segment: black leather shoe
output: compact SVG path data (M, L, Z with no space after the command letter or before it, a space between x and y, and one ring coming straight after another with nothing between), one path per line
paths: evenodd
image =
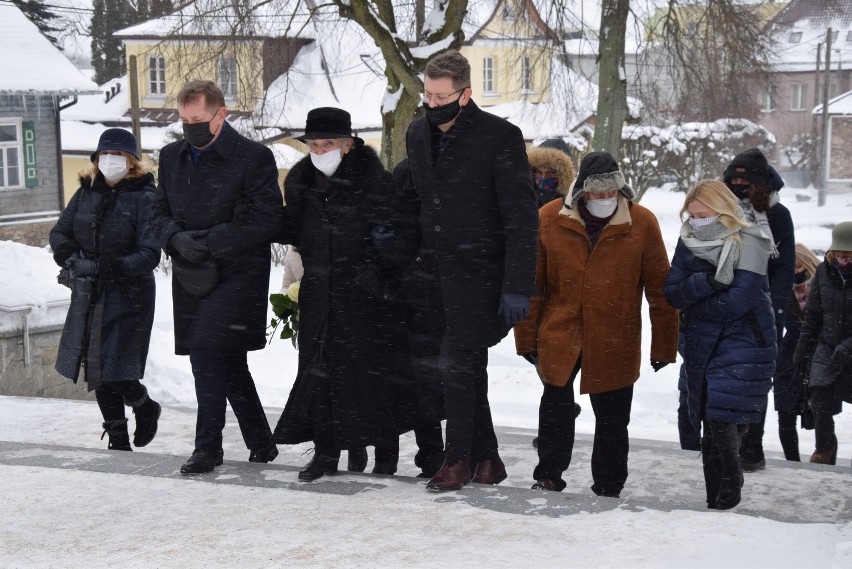
M365 447L357 447L348 451L347 471L356 472L363 472L366 468L368 460L368 455Z
M565 488L566 484L565 480L557 479L541 479L536 481L536 483L532 485L531 489L536 490L540 490L556 492L561 492Z
M337 472L339 458L333 458L326 455L319 454L315 454L311 461L299 472L298 477L300 481L313 481L327 474L332 474Z
M376 462L372 471L372 473L376 474L387 475L393 475L396 473L398 465L397 462Z
M151 442L157 433L158 425L158 420L161 414L161 406L147 396L145 402L141 405L133 409L136 421L133 445L140 448L145 446Z
M193 474L212 472L216 466L222 465L223 461L223 449L211 450L195 449L189 459L182 466L180 470L181 474Z
M279 452L276 445L271 442L268 446L257 449L251 450L249 458L249 462L260 463L268 463L273 461L278 456Z

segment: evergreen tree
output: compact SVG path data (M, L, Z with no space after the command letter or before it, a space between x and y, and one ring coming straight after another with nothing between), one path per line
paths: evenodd
M54 27L51 22L59 16L54 13L44 4L35 0L12 0L12 3L17 7L36 25L43 35L49 39L59 50L63 49L58 40L54 34L62 29Z
M117 31L143 21L163 15L171 11L171 0L138 0L135 10L128 0L94 0L91 28L91 37L92 63L96 73L94 79L97 83L102 84L126 73L126 55L121 40L112 34Z

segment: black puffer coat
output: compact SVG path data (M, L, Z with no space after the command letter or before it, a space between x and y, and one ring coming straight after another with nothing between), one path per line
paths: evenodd
M172 288L176 354L187 355L193 347L236 352L262 349L266 344L266 327L271 259L270 239L280 230L283 206L275 160L269 148L242 136L226 124L217 140L193 164L188 143L183 140L164 146L160 156L158 190L154 206L152 226L161 246L170 254L166 248L172 235L183 230L208 230L208 243L212 257L218 267L218 279L215 287L207 296L197 297L186 291L176 278L172 278Z
M321 441L340 450L374 443L377 438L394 437L417 426L419 411L407 340L404 305L387 299L409 257L403 252L415 250L418 237L415 204L399 195L390 174L384 170L375 152L358 141L328 183L307 157L294 166L285 180L285 224L286 240L299 248L304 268L299 294L300 318L298 375L274 435L276 442L286 444L315 440L311 412L313 399L320 396L330 407L333 441ZM370 241L370 230L380 224L395 231L390 245L379 252ZM370 293L355 282L372 273L377 278Z
M155 285L153 270L160 261L160 250L150 228L151 208L155 191L153 176L148 174L138 178L126 178L111 188L99 173L93 185L86 177L50 233L50 243L55 253L54 258L61 267L72 254L98 260L102 276L77 278L72 283L72 297L61 340L56 366L58 372L76 382L82 365L86 368L85 378L91 391L104 382L139 380L144 374L155 307Z
M809 386L821 386L834 385L834 395L852 404L852 279L844 281L836 266L823 261L817 268L816 273L811 282L799 341L795 351L794 361L797 366L810 364Z

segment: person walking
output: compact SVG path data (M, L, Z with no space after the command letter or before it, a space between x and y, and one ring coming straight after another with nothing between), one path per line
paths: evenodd
M534 489L561 491L567 486L561 475L571 462L575 431L575 416L573 382L582 368L580 392L589 394L596 422L592 458L593 492L599 496L618 497L627 479L628 433L634 384L640 376L642 292L648 300L652 326L651 363L655 371L676 360L677 312L663 298L663 284L670 266L657 219L649 210L631 201L636 195L626 183L614 158L607 152L593 152L584 157L569 195L541 207L536 280L538 294L533 300L530 315L515 327L516 353L535 364L545 387L539 410L538 464L533 472Z
M793 222L789 210L780 202L779 191L785 183L758 148L751 148L735 156L724 172L724 182L739 199L746 221L762 227L771 234L772 239L768 272L768 277L775 320L779 362L783 354L783 340L786 312L791 294L795 270L795 239ZM762 441L766 415L761 415L749 428L743 438L740 455L744 471L752 472L766 468Z
M274 157L269 149L240 135L226 120L227 112L222 91L213 81L191 80L179 92L177 101L185 139L166 145L160 154L158 191L153 210L153 230L173 264L172 290L176 355L189 355L194 380L198 407L194 453L180 469L183 474L208 473L223 462L222 436L228 401L235 414L252 462L270 462L279 454L247 363L247 352L264 348L271 258L270 240L281 230L283 204Z
M341 108L323 107L309 111L303 140L311 153L294 166L285 180L285 241L299 249L303 267L299 296L300 317L298 374L274 434L276 443L289 444L314 441L314 457L299 473L299 480L311 481L337 471L340 450L349 450L349 470L363 471L367 464L366 445L376 446L375 473L393 474L398 466L398 436L418 425L419 409L406 333L404 304L390 300L419 237L414 202L400 198L390 175L383 167L375 151L352 133L350 114ZM379 247L373 237L377 228L393 237Z
M124 406L132 407L136 425L132 446L143 447L152 441L157 432L161 408L149 395L141 380L144 376L154 315L156 290L153 272L160 260L160 249L151 231L150 222L155 187L153 175L140 164L136 138L126 130L113 128L102 132L96 150L91 155L92 168L80 173L80 186L50 232L49 239L55 261L63 270L65 282L72 290L71 302L61 337L55 368L62 375L77 382L81 371L90 391L94 390L103 421L104 435L108 435L108 449L132 451Z
M750 224L742 217L737 198L720 181L704 180L690 188L680 215L685 218L665 286L665 296L671 304L683 312L683 355L687 378L690 416L697 432L703 420L702 455L708 509L728 510L740 502L743 483L739 454L740 439L744 431L765 411L777 354L774 318L766 275L772 239L763 226Z
M481 110L472 99L469 61L456 51L449 51L430 59L425 68L423 103L425 116L414 120L406 135L409 164L409 186L419 199L420 243L415 262L406 275L409 286L422 292L412 305L426 311L416 318L425 323L426 334L414 364L421 370L432 370L440 380L447 422L444 463L425 486L432 491L459 490L469 481L495 485L506 478L505 466L500 458L488 400L487 350L507 335L511 327L526 315L534 288L535 247L537 211L522 134L515 125Z
M832 240L824 261L818 266L810 283L801 332L793 360L796 366L809 369L807 389L810 407L813 413L815 438L815 449L810 458L811 463L836 465L838 441L835 432L834 415L840 412L843 402L852 403L852 305L852 221L838 223L832 231Z

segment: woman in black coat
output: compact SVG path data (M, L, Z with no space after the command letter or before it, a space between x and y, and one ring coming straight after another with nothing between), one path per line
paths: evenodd
M776 338L780 349L784 332L787 304L791 294L795 270L795 244L794 227L789 210L780 203L778 193L785 183L758 148L753 148L736 155L724 172L724 182L739 199L747 221L769 229L773 240L768 269L768 277L776 330ZM765 420L764 414L758 422L752 423L744 437L740 453L744 470L750 472L765 468L765 460L762 442ZM779 350L779 364L783 353Z
M368 445L377 445L377 463L397 461L393 454L397 436L415 427L419 413L408 348L404 306L388 299L408 258L400 252L414 250L410 240L417 238L416 214L403 210L411 204L398 197L390 174L385 171L375 152L352 134L349 114L338 108L321 108L310 111L304 138L312 153L293 167L285 181L285 241L299 248L304 268L299 294L300 317L298 375L274 434L276 443L291 444L314 441L315 455L298 476L306 482L336 471L341 450L356 450ZM381 226L394 234L384 247L376 247L375 230ZM388 456L382 456L383 448L389 448Z
M72 290L71 303L62 334L56 366L58 372L76 382L82 367L89 390L94 390L104 420L103 427L109 438L108 449L131 451L124 406L131 406L137 419L133 445L142 448L154 438L161 409L148 395L145 387L139 381L144 375L155 306L155 285L153 270L159 263L160 250L150 228L151 208L155 189L153 176L139 164L135 137L127 131L117 128L106 130L100 138L97 150L91 155L92 169L81 174L81 184L49 235L56 263L65 269L60 275Z
M852 222L842 222L833 228L831 245L824 262L818 266L809 290L800 337L794 357L794 364L809 368L808 385L809 403L813 412L816 448L810 459L811 463L836 464L837 440L835 435L833 415L837 413L837 405L842 401L852 404Z

